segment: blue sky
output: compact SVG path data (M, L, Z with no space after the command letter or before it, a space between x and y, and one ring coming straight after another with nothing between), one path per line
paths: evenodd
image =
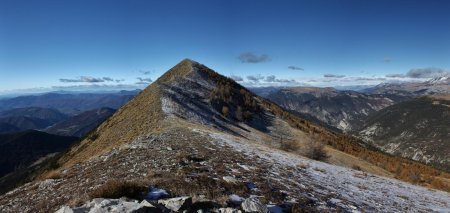
M420 80L448 73L450 66L450 2L442 0L407 1L403 0L375 1L353 0L269 1L256 0L198 1L119 1L109 0L45 1L0 0L0 92L6 93L21 90L39 91L48 89L99 88L106 89L143 87L184 58L190 58L204 64L225 75L243 79L242 83L249 86L274 85L302 85L325 86L371 84L394 80ZM425 75L412 75L418 72Z

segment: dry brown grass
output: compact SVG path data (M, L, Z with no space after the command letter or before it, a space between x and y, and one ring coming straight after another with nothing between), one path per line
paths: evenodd
M196 174L195 176L191 176L192 174L187 171L180 171L175 174L170 172L162 171L149 171L148 178L149 183L153 186L166 189L173 196L184 196L188 195L194 197L198 197L199 195L203 195L210 199L214 200L218 202L226 201L229 194L234 193L243 196L249 196L249 191L243 183L230 183L223 180L210 177L205 173L203 174Z
M89 192L89 196L91 199L96 198L118 198L125 197L135 199L142 199L142 195L146 192L147 188L144 183L134 182L128 182L126 181L124 182L116 180L110 180L96 189L90 193Z
M48 172L47 172L43 178L40 179L58 179L62 178L62 177L61 173L57 170L52 170Z
M152 84L124 106L119 109L110 119L102 124L87 137L78 144L73 147L59 160L59 164L64 168L66 168L77 163L82 162L91 158L105 153L109 151L113 148L132 141L136 139L140 135L147 134L153 131L158 131L159 128L164 128L164 123L162 121L165 116L161 108L160 91L160 85L156 84Z

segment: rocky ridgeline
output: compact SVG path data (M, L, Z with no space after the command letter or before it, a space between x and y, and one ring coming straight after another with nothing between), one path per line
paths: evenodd
M164 189L151 188L148 193L142 201L125 198L125 197L118 199L95 198L81 206L72 208L68 206L64 206L55 213L100 213L104 212L127 213L142 213L159 212L163 213L168 212L191 212L204 213L208 212L217 213L234 213L249 212L272 213L285 212L288 210L289 204L280 205L264 205L257 196L251 196L246 199L234 194L230 195L228 200L225 206L213 201L202 198L202 196L194 202L192 197L187 196L168 198L169 194Z

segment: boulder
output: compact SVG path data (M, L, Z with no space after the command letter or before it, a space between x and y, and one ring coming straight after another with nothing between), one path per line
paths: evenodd
M180 212L184 210L188 210L191 207L192 203L192 198L187 196L183 196L185 197L179 197L161 200L158 201L158 203L162 205L166 208L172 211L176 212Z
M240 206L241 204L244 200L245 199L239 196L240 195L233 194L229 196L229 203L233 206Z
M68 206L63 206L63 207L55 212L56 213L74 213L74 211Z
M125 213L140 213L157 212L157 210L154 206L142 205L138 201L134 200L129 201L122 199L109 199L97 198L89 201L82 206L74 208L72 208L65 206L58 210L57 213L83 213L87 212L92 213L102 213L106 212Z
M256 197L251 197L244 200L241 205L242 210L243 210L246 212L252 212L265 213L269 213L269 211L266 205L262 204L260 200Z
M229 208L220 208L218 211L218 213L242 213L242 211L237 209L231 208L227 207Z
M228 183L230 183L235 184L239 182L233 177L231 176L224 176L223 179L225 181Z
M147 211L150 212L163 212L158 208L156 207L152 204L145 200L141 201L140 205L144 207L146 207Z

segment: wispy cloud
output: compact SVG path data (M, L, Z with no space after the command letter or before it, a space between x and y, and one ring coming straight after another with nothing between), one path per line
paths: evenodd
M247 76L247 78L249 81L258 82L264 79L264 77L259 74L257 75L251 75Z
M264 54L259 55L251 52L246 52L239 55L238 58L242 63L258 63L265 62L270 60L270 58L268 55Z
M386 75L386 77L395 78L411 78L420 79L433 78L445 76L450 76L450 71L440 68L434 68L430 67L432 68L415 68L410 70L405 74L390 74Z
M267 76L265 79L266 82L273 83L293 83L296 81L292 79L279 79L275 76L273 75L269 75L271 76Z
M328 78L343 78L346 76L344 75L327 74L324 74L323 77Z
M294 66L288 66L288 69L294 70L298 70L303 71L304 69L300 67Z
M242 79L241 84L248 87L252 87L273 86L307 86L307 84L303 82L300 82L294 79L288 79L278 78L278 77L274 75L270 75L266 76L259 74L255 74L257 75L252 75L246 76L246 79Z
M141 88L141 87L135 85L129 84L90 84L88 85L81 85L61 86L53 86L47 89L50 90L65 90L69 91L76 90L74 91L89 90L131 90Z
M430 78L439 77L443 76L450 75L450 71L439 68L415 68L417 69L412 69L406 73L407 78L408 77L415 78Z
M388 79L381 77L353 77L355 78L350 78L350 80L355 81L384 81Z
M98 78L87 76L80 76L80 77L73 79L66 79L62 78L58 80L61 82L66 83L82 83L80 82L89 83L98 83L108 81L113 81L115 80L109 77Z
M34 94L50 92L55 91L75 91L79 92L94 91L92 92L98 91L100 92L109 91L130 90L143 89L143 86L139 85L131 84L100 84L95 84L72 85L55 86L43 87L37 87L20 89L0 91L0 95L19 95Z
M103 77L102 79L105 81L111 82L115 80L114 79L109 77Z
M152 71L146 70L139 70L139 74L140 73L143 75L148 75L152 73Z
M387 76L385 77L394 78L404 78L407 76L404 74L388 74L384 76Z
M135 78L139 81L137 82L135 83L137 84L149 84L153 82L154 81L150 78L146 78L139 77Z
M244 80L241 76L233 75L228 76L235 81L238 82L240 82Z

